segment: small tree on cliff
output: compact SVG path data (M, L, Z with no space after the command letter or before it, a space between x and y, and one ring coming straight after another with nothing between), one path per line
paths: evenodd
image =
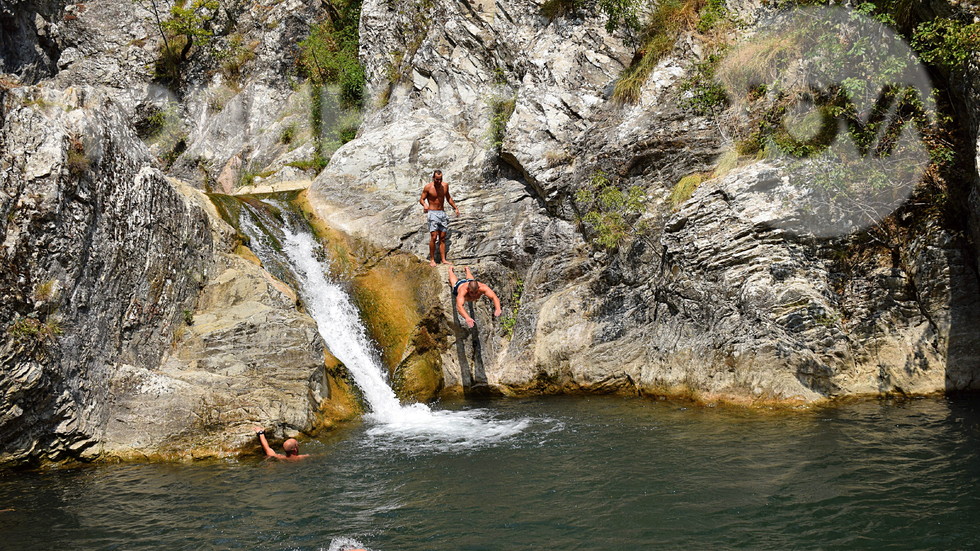
M161 8L161 0L133 0L150 14L163 40L163 47L155 67L155 78L165 82L176 83L180 81L182 65L188 60L191 50L195 44L202 45L206 44L214 34L211 25L220 7L220 0L177 0L165 13Z

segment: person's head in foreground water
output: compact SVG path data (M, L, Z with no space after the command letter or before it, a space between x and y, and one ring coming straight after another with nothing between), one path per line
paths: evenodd
M309 455L299 453L299 444L296 439L290 438L283 442L283 447L285 454L280 454L274 451L269 444L265 436L264 430L256 426L255 431L264 450L267 457L282 460L300 460L309 457Z

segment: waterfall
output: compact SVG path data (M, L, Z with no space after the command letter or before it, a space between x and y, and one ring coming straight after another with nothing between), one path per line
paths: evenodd
M524 430L530 423L528 419L514 420L495 419L488 411L480 409L458 410L435 410L421 403L402 406L388 383L378 354L347 291L329 275L329 266L317 258L321 247L303 221L297 219L283 223L281 228L272 228L278 223L265 214L244 204L239 226L250 237L252 249L271 273L287 270L329 351L343 363L351 374L369 407L366 419L374 425L367 432L382 445L414 451L429 449L465 449L503 440ZM277 205L284 213L287 208Z

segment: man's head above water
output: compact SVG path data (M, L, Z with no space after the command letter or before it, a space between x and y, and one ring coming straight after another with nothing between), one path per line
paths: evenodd
M283 442L283 447L285 454L276 453L269 444L265 436L264 430L260 427L255 427L255 431L267 457L282 460L299 460L309 457L309 455L304 455L299 453L299 444L296 439L290 438Z

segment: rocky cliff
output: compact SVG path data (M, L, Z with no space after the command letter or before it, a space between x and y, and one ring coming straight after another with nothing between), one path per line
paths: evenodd
M146 64L154 59L154 27L133 5L98 2L53 7L22 3L4 7L4 69L9 71L0 84L0 209L4 220L0 317L4 327L0 367L0 460L13 463L84 458L143 457L184 458L236 454L244 443L253 443L252 426L261 425L278 437L310 431L324 421L332 380L324 368L324 350L314 321L302 311L295 292L261 268L202 191L161 172L159 138L145 143L136 133L162 98ZM177 112L194 103L163 105Z
M422 182L434 168L443 170L463 213L451 229L450 259L470 266L499 292L513 321L506 328L480 310L479 349L472 349L465 330L455 337L467 346L446 349L442 360L448 386L472 376L507 394L550 392L612 392L688 395L748 402L807 402L841 395L976 389L980 351L975 329L980 312L975 255L966 224L905 208L893 241L879 247L865 234L833 239L806 238L773 228L771 209L753 198L753 190L779 185L782 173L766 161L743 161L720 172L717 165L734 145L719 123L725 116L698 116L683 108L684 84L706 55L706 38L695 32L683 32L640 88L637 102L625 105L611 97L613 88L634 54L621 37L604 29L605 17L574 14L545 17L536 2L452 2L410 3L365 1L362 19L362 52L375 104L355 140L341 148L313 185L313 199L327 221L387 249L428 255L416 199ZM597 176L643 192L642 230L610 249L598 245L580 216L585 215L575 193L594 188ZM716 173L676 207L668 198L685 175ZM764 7L730 4L737 16L750 23ZM976 180L974 166L964 181L954 183L963 192Z
M34 1L0 2L0 205L4 218L0 302L0 460L11 462L79 458L216 456L241 450L256 423L283 435L310 431L359 409L342 367L325 352L313 320L305 314L296 292L263 268L225 211L245 193L310 188L300 199L342 270L402 398L423 400L454 393L532 394L589 392L679 396L746 403L809 403L842 396L975 390L980 384L980 292L978 285L980 103L976 56L961 70L944 73L969 159L944 188L959 210L936 206L923 191L877 227L840 238L801 236L771 223L783 213L759 192L783 186L785 166L763 156L740 153L734 124L745 118L734 105L705 112L692 108L690 84L711 56L712 44L748 35L771 8L750 2L728 2L728 18L741 23L718 31L681 27L633 92L635 101L618 100L617 83L643 58L633 35L587 9L560 10L532 0L364 0L360 20L360 58L368 85L360 113L308 83L294 62L312 24L338 16L330 3L287 0L263 4L228 0L205 14L204 35L176 65L164 65L153 6L166 13L170 3L96 1L79 4ZM494 320L485 304L475 305L476 330L463 329L454 312L443 267L430 269L419 192L435 168L443 171L462 212L451 227L448 256L497 290L505 315ZM938 2L917 4L922 19L959 10ZM625 215L593 222L590 213L606 217L599 196ZM363 117L355 138L340 133ZM324 170L317 157L332 154Z

